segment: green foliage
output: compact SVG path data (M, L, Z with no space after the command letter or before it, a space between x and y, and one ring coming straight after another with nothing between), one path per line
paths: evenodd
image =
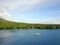
M38 29L55 29L60 28L60 24L33 24L21 23L16 22L4 21L0 21L0 29L31 29L29 28Z

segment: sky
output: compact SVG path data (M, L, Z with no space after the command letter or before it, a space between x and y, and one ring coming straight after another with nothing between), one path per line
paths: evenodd
M3 18L7 20L18 22L32 23L36 23L49 24L60 24L60 19L59 21L60 17L60 0L0 0L0 18Z

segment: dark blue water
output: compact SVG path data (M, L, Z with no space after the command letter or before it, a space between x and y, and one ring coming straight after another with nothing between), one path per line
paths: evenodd
M0 30L0 45L60 45L60 29L21 29L19 30ZM38 36L33 35L38 32L39 33L41 34Z

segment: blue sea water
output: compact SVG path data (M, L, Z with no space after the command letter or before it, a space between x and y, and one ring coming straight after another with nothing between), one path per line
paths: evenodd
M60 45L60 29L21 29L19 30L0 30L0 45ZM41 35L37 36L33 35L36 33L39 33Z

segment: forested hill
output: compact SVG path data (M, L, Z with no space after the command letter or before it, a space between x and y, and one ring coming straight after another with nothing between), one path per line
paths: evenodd
M23 23L13 22L5 20L1 18L0 19L0 29L30 29L31 28L36 29L34 28L39 29L56 29L60 28L60 24L33 24Z
M0 22L3 21L8 21L6 20L5 20L1 18L0 17Z

